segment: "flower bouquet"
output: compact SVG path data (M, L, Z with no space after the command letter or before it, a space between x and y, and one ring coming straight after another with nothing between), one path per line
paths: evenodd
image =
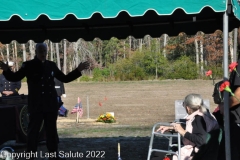
M115 123L116 121L117 120L113 117L115 116L111 116L113 115L109 113L104 113L106 114L101 114L96 121L97 122L111 123Z

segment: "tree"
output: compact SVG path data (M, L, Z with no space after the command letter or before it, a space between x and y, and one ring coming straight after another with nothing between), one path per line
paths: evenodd
M6 47L1 43L0 42L0 47L1 59L3 61L5 61L5 59L3 55L3 49Z
M233 61L233 47L234 49L233 42L233 32L229 32L229 48L230 56L231 64Z
M223 37L222 32L218 30L212 34L205 35L204 40L204 49L206 53L206 59L209 65L211 65L222 64L223 54Z
M26 49L25 44L22 44L23 56L23 61L26 61Z
M6 44L7 56L7 60L9 63L9 44Z
M155 39L154 39L151 44L151 46L150 50L145 50L144 57L144 67L147 73L151 75L155 75L155 79L158 79L159 77L159 73L161 76L163 71L162 68L166 63L167 60L166 59L162 53L160 52L159 51L157 46L159 46L157 42L159 40Z
M165 48L167 44L167 34L163 34L164 39L163 44L163 54L165 58L166 56L166 49Z
M14 51L15 55L13 56L15 56L15 60L16 68L14 69L18 70L19 69L18 64L18 59L17 48L17 44L15 40L14 43Z
M237 52L237 38L238 30L236 27L234 30L234 42L233 46L234 44L233 51L233 61L236 62L237 60L236 54Z
M175 60L184 55L189 56L192 58L193 56L196 57L191 53L195 53L194 49L195 49L193 42L194 42L193 37L194 36L190 36L186 35L185 33L180 33L178 36L174 37L170 37L168 41L168 45L165 47L167 55L167 59L170 60ZM193 40L190 41L191 43L188 42L189 40L189 37Z
M63 61L63 71L65 75L66 73L66 64L67 60L66 62L67 56L67 46L65 38L64 40L64 48Z
M35 47L33 46L35 46L33 41L31 40L29 40L29 47L30 55L31 59L33 59L35 55Z
M60 62L59 49L59 43L55 43L56 48L56 52L57 64L58 68L61 70Z

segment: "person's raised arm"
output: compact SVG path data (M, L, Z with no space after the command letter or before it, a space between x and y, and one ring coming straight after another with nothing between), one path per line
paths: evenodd
M88 61L84 61L86 62L82 62L77 66L79 67L77 67L79 72L80 72L86 69L90 69L89 68L90 65Z

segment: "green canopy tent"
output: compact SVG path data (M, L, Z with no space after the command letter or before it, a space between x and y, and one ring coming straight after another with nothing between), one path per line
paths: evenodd
M30 0L2 0L0 8L0 42L4 43L8 43L15 39L20 43L24 43L31 39L38 43L48 39L54 42L58 42L64 39L71 41L75 41L80 38L87 40L92 40L97 37L104 40L114 37L121 39L125 38L130 35L136 38L141 38L147 34L153 37L158 37L165 33L171 36L177 35L181 32L188 34L195 34L199 31L206 33L212 33L218 29L224 31L224 79L228 79L228 31L240 26L239 19L240 15L239 0L162 0L87 0L57 0ZM225 115L226 159L230 160L229 122L228 97L225 92Z
M77 0L73 1L67 0L63 0L59 1L53 0L44 1L40 0L10 0L2 0L0 8L0 42L4 43L8 43L13 40L17 40L20 43L26 42L30 39L39 42L49 39L54 42L58 42L64 39L71 41L75 41L80 38L87 40L92 40L97 37L103 40L113 37L124 39L130 35L136 38L142 38L147 34L153 37L159 37L165 33L170 36L177 35L181 32L191 35L196 34L198 30L207 33L212 33L218 29L223 30L223 14L227 9L227 4L226 0L150 0L117 0ZM237 19L232 14L229 18L229 28L238 27L239 23Z

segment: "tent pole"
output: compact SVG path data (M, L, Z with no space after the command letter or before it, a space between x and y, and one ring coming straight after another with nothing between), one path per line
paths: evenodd
M227 91L224 91L224 122L225 140L225 146L226 160L231 160L230 140L230 135L229 118L229 95ZM228 15L226 11L223 16L223 50L224 48L223 62L224 76L224 80L228 80L229 79L228 76Z

